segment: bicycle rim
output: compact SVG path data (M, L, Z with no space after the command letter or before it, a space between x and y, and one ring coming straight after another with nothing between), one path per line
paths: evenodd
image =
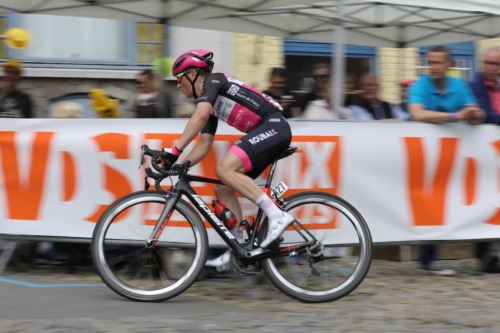
M192 285L203 268L206 258L206 251L208 244L208 240L205 228L199 216L189 204L182 200L178 201L171 216L156 245L151 248L146 247L146 243L166 200L162 192L152 191L141 191L123 197L107 208L100 218L95 228L92 240L92 258L98 273L104 282L116 293L126 298L137 301L161 301L177 296ZM172 272L172 264L167 270L168 262L173 257L165 254L171 251L188 250L193 257L192 261L185 266L185 273ZM145 274L148 279L146 283L139 282L133 286L130 276L142 278ZM131 250L131 254L123 254L125 250ZM129 225L133 230L125 230ZM153 268L157 268L157 273L153 272ZM152 206L160 206L155 210Z

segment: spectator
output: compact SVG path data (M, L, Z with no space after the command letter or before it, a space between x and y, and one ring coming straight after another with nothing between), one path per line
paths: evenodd
M500 125L500 82L499 78L500 72L500 47L491 47L484 52L483 61L483 73L477 73L474 78L471 84L471 88L478 102L480 108L487 113L485 122ZM490 250L494 243L483 242L475 243L476 256L481 262L481 270L484 272L500 272L500 268L498 262L498 258L489 255Z
M337 113L333 111L331 104L331 85L328 83L321 91L318 95L319 99L309 102L304 111L302 117L309 119L340 119ZM345 120L350 118L350 111L346 108L342 108L342 116Z
M136 76L135 82L138 93L133 98L129 109L132 115L131 116L135 118L164 118L172 116L172 105L170 95L165 89L163 106L159 104L160 94L158 90L154 72L148 69L143 71Z
M18 83L20 80L22 73L22 69L20 63L17 59L11 59L3 65L4 74L3 85L0 90L0 118L33 118L33 106L29 95L19 90L18 89Z
M321 94L325 87L325 86L329 84L330 80L330 66L325 63L319 63L314 65L313 70L314 87L312 91L303 96L300 106L302 112L304 111L309 103L318 99L321 99Z
M483 122L486 114L477 106L477 102L470 88L463 80L445 75L450 65L449 52L445 47L437 46L428 51L428 62L430 69L430 75L424 75L411 86L408 103L411 116L413 120L417 121L433 123L442 123L452 121L466 121L471 124L477 124Z
M428 62L430 69L430 74L422 76L411 86L408 101L410 113L413 120L422 122L437 123L443 123L453 121L466 121L471 124L477 124L483 121L485 117L484 112L477 107L477 103L468 85L463 80L445 75L450 65L449 52L445 47L437 46L428 51ZM443 275L453 275L457 273L453 270L445 269L435 263L436 257L436 245L423 245L421 248L421 261L422 269L430 274Z
M379 84L376 76L367 73L360 78L359 84L361 91L360 97L356 100L351 103L354 103L348 106L351 111L354 118L358 120L400 120L409 118L398 108L393 107L390 103L383 101L379 98Z
M489 123L500 124L500 82L499 78L500 72L500 47L492 47L485 51L483 62L483 73L477 73L474 78L473 82L471 84L471 88L478 102L480 108L486 112L487 116L485 122Z
M68 101L61 101L54 105L52 112L52 118L81 118L83 113L83 107L79 104L74 102Z
M286 86L286 68L273 68L270 75L270 86L269 90L263 92L268 95L278 102L283 109L283 116L286 118L297 118L301 116L301 112L300 107L294 95L290 92Z

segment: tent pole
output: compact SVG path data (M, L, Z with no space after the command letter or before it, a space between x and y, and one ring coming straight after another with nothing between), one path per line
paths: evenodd
M168 42L170 38L168 20L167 18L168 14L167 5L168 7L168 0L161 0L162 4L162 20L161 20L163 36L162 47L162 55L160 63L160 74L159 101L158 101L160 108L160 117L170 117L173 115L169 115L166 109L169 103L165 103L167 94L166 93L166 84L164 74L166 69L165 66L164 58L169 55L170 51Z
M338 15L337 26L335 27L334 42L335 47L334 66L334 83L332 86L332 90L331 95L335 112L339 118L342 118L341 110L343 106L344 102L344 82L345 70L344 65L345 61L344 56L344 41L343 39L344 35L343 22L344 0L337 0L337 11Z

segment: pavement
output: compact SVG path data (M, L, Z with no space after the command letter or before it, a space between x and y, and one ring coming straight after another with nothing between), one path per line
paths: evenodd
M263 277L239 277L231 275L225 278L209 279L196 282L187 292L176 298L162 303L140 303L127 300L115 294L103 284L91 269L80 269L77 274L65 274L64 269L49 267L32 269L28 274L8 270L0 279L0 333L34 332L39 333L178 332L346 332L454 332L500 332L500 301L499 274L484 274L477 272L478 264L474 259L446 261L442 264L459 272L456 276L446 277L426 275L419 271L416 262L405 263L374 260L368 276L356 290L341 300L325 304L304 304L287 297L276 289Z

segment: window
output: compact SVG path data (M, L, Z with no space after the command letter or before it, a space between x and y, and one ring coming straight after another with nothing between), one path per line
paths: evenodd
M451 60L451 65L447 73L447 75L464 79L464 80L468 81L472 80L473 71L472 68L472 60ZM417 67L418 75L428 74L428 63L427 58L419 58L419 64Z
M26 48L21 50L14 50L7 47L0 46L0 58L16 57L33 67L42 67L49 62L53 67L80 68L102 68L111 69L124 66L140 70L142 66L150 66L154 59L164 57L164 25L155 23L144 23L140 22L80 17L70 17L55 15L29 14L7 13L8 24L3 23L5 18L0 15L0 29L4 30L10 27L21 27L29 31L33 38L30 45Z
M136 56L137 62L142 63L151 63L154 59L163 57L164 26L162 24L144 23L136 23Z
M118 60L126 60L124 42L125 44L125 25L123 21L106 19L101 19L82 17L72 17L49 15L21 14L19 17L19 25L30 32L33 38L30 46L25 49L19 51L20 58L47 58L67 60L72 59L99 60L111 61Z

